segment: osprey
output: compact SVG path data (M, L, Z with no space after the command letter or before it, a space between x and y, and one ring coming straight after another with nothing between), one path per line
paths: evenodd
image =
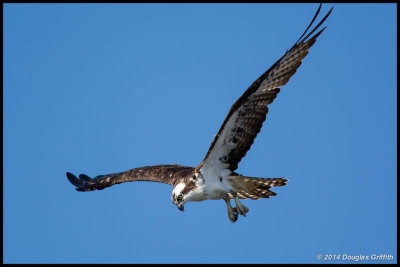
M101 175L91 178L84 174L80 174L78 178L68 171L66 175L70 182L75 186L77 191L84 191L101 190L107 187L125 182L140 181L151 181L169 184L173 186L171 201L183 212L185 204L192 201L216 200L222 199L226 202L228 215L231 222L235 222L239 214L245 217L249 210L239 199L251 199L268 198L277 194L269 190L273 187L286 185L287 179L283 178L263 178L243 176L234 171L238 168L238 164L250 148L260 130L268 112L268 105L271 104L280 91L279 87L285 85L301 64L313 44L326 27L311 36L329 16L333 8L332 7L322 20L305 36L317 17L321 9L320 5L310 24L294 45L276 62L254 82L232 106L227 115L221 127L213 140L205 157L199 165L195 167L176 165L160 165L135 168L124 172ZM232 198L237 206L232 207L230 202Z

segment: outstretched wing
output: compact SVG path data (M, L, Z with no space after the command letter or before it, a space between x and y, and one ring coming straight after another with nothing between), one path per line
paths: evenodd
M316 39L326 27L319 31L315 35L311 36L327 18L333 9L331 9L314 29L303 38L319 13L321 6L320 5L314 17L304 33L294 45L274 64L254 82L232 106L220 129L214 139L205 157L197 168L214 165L218 165L222 168L227 168L233 171L238 168L238 164L250 148L260 130L268 112L268 105L273 102L280 90L279 87L285 85L294 74L307 54L310 47L315 43Z
M191 174L195 168L192 167L184 166L173 164L175 165L163 165L149 166L133 169L123 172L97 176L93 178L81 173L78 178L71 173L67 172L66 175L69 181L75 186L77 191L84 191L101 190L107 187L125 182L140 181L149 181L169 184L174 186L178 180Z

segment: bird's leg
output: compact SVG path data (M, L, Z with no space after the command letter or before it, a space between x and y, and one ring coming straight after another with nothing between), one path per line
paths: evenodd
M244 216L245 218L246 216L246 214L249 210L245 205L240 202L238 197L236 195L234 198L236 204L236 208L234 208L234 211L238 211L236 212L239 213L239 214Z
M225 201L227 206L228 216L231 222L236 222L237 218L238 218L238 214L232 207L230 203L230 199L228 195L227 197L224 198Z

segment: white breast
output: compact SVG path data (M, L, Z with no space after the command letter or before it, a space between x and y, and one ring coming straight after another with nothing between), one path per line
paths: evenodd
M221 199L227 196L226 195L234 190L230 184L228 178L231 173L230 169L225 169L223 165L220 161L213 161L218 163L216 164L207 164L207 167L202 167L200 170L204 180L204 189L208 199Z

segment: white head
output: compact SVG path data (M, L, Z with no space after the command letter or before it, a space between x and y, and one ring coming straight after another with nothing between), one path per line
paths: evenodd
M188 178L190 179L185 179L181 180L178 184L176 184L172 192L171 201L177 206L179 210L183 211L184 209L184 204L191 201L200 201L205 199L203 192L202 187L199 186L199 180L193 177Z
M172 202L177 206L179 210L183 211L184 209L185 200L186 184L182 181L176 185L173 190L171 198Z

